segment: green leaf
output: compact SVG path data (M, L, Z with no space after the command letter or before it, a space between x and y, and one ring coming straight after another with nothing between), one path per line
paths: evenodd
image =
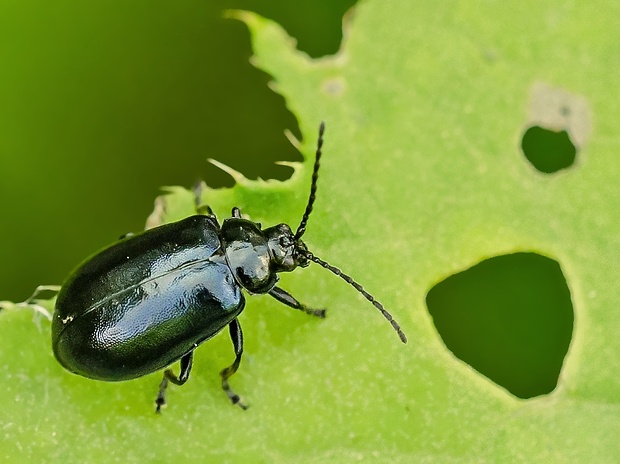
M199 348L190 382L169 392L170 405L160 417L151 412L161 373L126 383L94 382L67 373L52 359L48 321L37 312L5 303L0 314L1 352L5 388L0 398L0 456L4 462L353 462L617 462L620 455L619 295L618 282L620 197L617 124L617 8L605 1L565 5L548 2L384 2L368 0L355 9L342 50L335 56L313 61L298 51L280 27L255 15L238 13L252 30L257 66L273 75L274 85L300 120L305 158L312 158L319 120L328 122L317 202L304 239L313 252L354 276L397 317L410 341L405 347L373 307L344 282L315 265L283 277L281 285L307 304L328 307L328 319L319 322L262 296L251 297L240 319L247 340L243 363L231 382L251 407L245 412L228 404L219 386L218 371L234 358L225 332ZM556 390L547 396L520 401L455 358L443 345L425 306L425 295L435 283L486 258L516 251L534 251L558 260L567 279L575 312L574 336ZM203 197L222 219L234 205L262 224L298 223L307 197L310 174L307 162L286 182L251 182L241 178L232 190L206 190ZM529 126L542 122L564 124L579 145L578 162L567 170L550 175L537 172L520 151L519 140ZM192 193L176 188L165 200L164 222L192 213ZM540 95L560 95L572 113L550 120L535 108Z

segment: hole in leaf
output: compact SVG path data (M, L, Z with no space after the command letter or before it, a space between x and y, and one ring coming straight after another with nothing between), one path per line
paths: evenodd
M534 126L527 129L522 138L522 149L525 156L536 169L545 173L553 173L569 167L574 163L576 156L576 148L566 130L556 131L551 130L538 126Z
M427 306L437 329L445 344L457 357L517 397L526 399L549 393L556 387L564 358L567 353L572 334L574 316L569 289L559 265L556 261L534 253L516 253L488 259L464 271L449 277L432 288L426 298Z

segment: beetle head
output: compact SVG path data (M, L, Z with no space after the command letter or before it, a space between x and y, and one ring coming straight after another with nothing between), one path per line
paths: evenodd
M272 257L271 262L275 272L289 272L293 270L297 267L306 267L310 263L306 257L307 247L302 241L296 239L290 227L285 224L279 224L264 231L267 238L268 247Z

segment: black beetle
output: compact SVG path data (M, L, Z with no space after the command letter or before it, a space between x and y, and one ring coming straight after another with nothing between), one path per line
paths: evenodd
M233 363L221 371L222 387L233 404L246 408L229 386L228 379L237 371L243 352L243 335L237 318L245 306L242 288L252 294L267 293L282 303L317 317L324 317L325 311L306 307L277 285L279 272L288 272L315 262L339 276L350 284L375 306L392 325L405 344L406 338L399 325L379 302L350 277L312 254L301 240L315 199L324 128L321 122L308 204L295 234L287 224L280 224L262 231L260 224L242 218L239 208L233 208L231 218L225 219L221 226L208 206L200 206L197 194L197 211L204 213L129 236L99 252L85 261L70 275L58 294L52 325L52 344L56 360L69 371L92 379L114 381L133 379L162 369L180 359L180 373L178 377L169 369L165 370L156 401L157 411L165 404L165 391L169 382L182 386L187 380L191 370L194 349L228 325L236 356Z

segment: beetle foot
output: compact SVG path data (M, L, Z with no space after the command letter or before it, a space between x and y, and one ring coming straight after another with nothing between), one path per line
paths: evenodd
M227 378L222 378L222 387L226 394L229 399L233 405L238 405L241 409L245 410L249 407L240 400L240 396L235 393L232 390L229 385ZM226 369L222 373L224 377Z
M161 408L166 406L165 395L166 390L168 385L168 381L166 377L165 376L160 384L160 385L158 394L155 402L156 406L156 412L158 415L161 411Z
M240 401L240 397L237 395L235 394L230 398L232 403L238 405L241 409L246 410L248 409L248 406L244 404L244 403Z
M318 309L310 308L303 306L299 305L302 306L299 308L307 314L312 316L317 317L322 319L326 317L326 309Z
M321 318L325 318L326 316L326 309L314 309L311 314L317 317Z
M166 404L165 400L158 398L157 397L156 404L156 414L160 414L161 412L161 408L166 406Z

